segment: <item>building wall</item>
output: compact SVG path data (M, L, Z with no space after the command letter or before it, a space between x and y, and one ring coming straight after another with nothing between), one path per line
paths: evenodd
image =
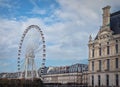
M89 74L89 85L92 86L92 77L91 79L92 75L94 75L94 86L98 86L98 75L102 76L101 77L101 81L100 85L102 86L106 86L106 75L109 75L109 79L110 77L109 81L109 85L112 86L116 86L115 77L116 73L117 75L118 73L120 78L120 72L115 72L117 73L114 72L112 73L98 73L94 74ZM120 84L120 79L119 82Z
M43 82L46 83L59 83L63 84L72 83L83 84L87 84L88 83L88 79L87 75L88 77L87 72L83 72L85 73L70 73L58 74L44 75L43 76Z

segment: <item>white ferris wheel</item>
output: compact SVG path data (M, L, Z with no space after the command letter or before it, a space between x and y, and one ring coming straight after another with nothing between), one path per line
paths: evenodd
M18 59L17 64L18 62L17 68L18 66L18 78L31 79L37 78L41 78L41 76L44 72L43 71L45 67L45 62L46 58L45 60L46 54L46 48L44 35L41 29L36 25L31 25L27 27L24 32L22 36L19 44L18 53ZM38 69L40 69L40 72L38 72Z

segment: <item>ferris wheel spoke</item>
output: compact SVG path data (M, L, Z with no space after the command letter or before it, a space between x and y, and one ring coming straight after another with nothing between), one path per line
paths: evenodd
M36 50L35 49L35 53L41 52L43 49L44 48L40 48Z

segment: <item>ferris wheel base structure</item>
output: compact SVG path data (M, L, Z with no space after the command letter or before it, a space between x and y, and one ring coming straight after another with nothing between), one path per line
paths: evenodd
M42 76L45 66L45 62L46 58L45 60L46 54L46 48L44 35L41 29L36 25L31 25L27 27L24 32L22 36L19 44L18 55L18 63L17 61L18 65L17 64L18 68L18 79L29 79L33 80L36 79L40 79L42 80L41 74ZM38 31L40 36L39 37L41 41L41 52L42 56L41 60L42 58L42 63L40 68L41 68L40 74L39 76L38 71L36 67L35 60L36 59L35 56L35 49L33 48L29 48L29 51L27 51L24 57L24 64L22 67L21 61L21 57L23 50L22 52L23 43L27 34L27 32L28 34L30 30L34 29L37 30L37 33ZM24 68L22 71L21 67ZM28 49L27 47L26 49Z

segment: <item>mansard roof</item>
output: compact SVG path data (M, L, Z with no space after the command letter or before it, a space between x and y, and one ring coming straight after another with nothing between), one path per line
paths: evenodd
M110 17L110 27L113 32L113 34L120 34L120 11L118 11L116 12L111 14Z

